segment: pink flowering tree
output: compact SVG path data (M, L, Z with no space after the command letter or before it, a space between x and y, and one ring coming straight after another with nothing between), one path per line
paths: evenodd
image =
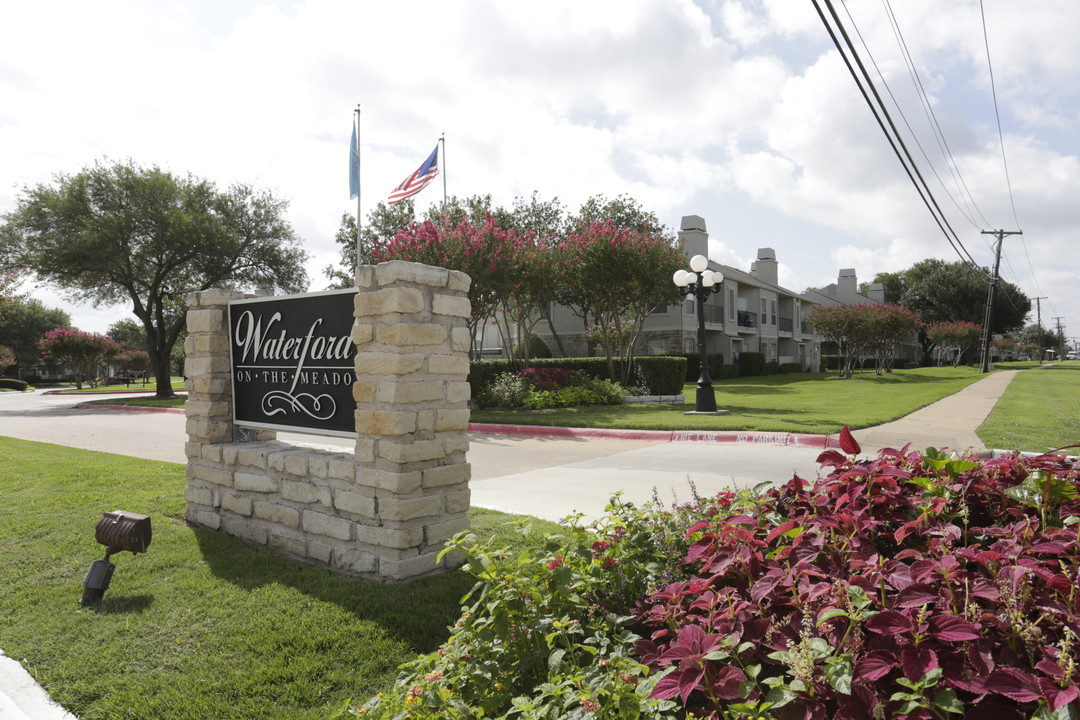
M876 358L876 373L891 372L899 345L921 327L921 320L917 314L902 306L882 303L865 305L850 305L818 306L810 313L810 320L825 339L836 344L841 358L839 372L841 377L849 379L856 364L860 365L868 357Z
M646 317L658 307L679 303L680 296L670 277L685 263L681 253L665 235L616 225L615 221L607 220L582 224L559 245L556 271L563 285L560 299L582 318L588 318L594 326L592 334L606 357L611 379L627 384L632 369L635 344L641 334Z
M891 373L901 344L912 337L923 325L919 314L901 305L882 303L871 304L857 307L864 308L869 317L868 328L871 335L870 345L876 360L876 374Z
M17 363L17 358L13 349L4 345L0 345L0 376L2 376L5 370Z
M146 383L147 374L151 367L151 361L148 353L144 350L130 349L126 349L119 350L114 359L114 364L121 370L132 372L143 372L143 383Z
M927 326L926 331L927 338L938 347L938 364L941 365L943 358L951 354L953 367L958 366L966 353L977 345L982 335L983 329L980 325L966 321L956 321L952 322L936 322Z
M104 335L84 332L76 329L56 328L44 334L40 347L44 357L59 364L69 367L73 370L77 389L81 389L84 381L90 382L92 387L97 368L118 353L120 349L119 344Z
M508 355L522 367L528 364L528 343L513 343L513 337L527 337L543 315L544 308L554 300L558 282L554 256L530 231L520 233L514 228L500 225L493 214L487 212L481 222L475 222L462 214L454 224L445 217L413 224L395 234L389 242L375 244L373 255L376 261L405 260L463 271L473 279L468 294L471 305L471 315L468 324L472 340L471 358L479 359L484 328L492 321L498 328ZM527 355L519 358L511 357L516 348L521 348Z
M856 360L866 352L872 345L868 314L856 305L836 305L832 306L817 306L810 313L809 320L825 340L835 343L840 360L839 367L839 376L846 379L851 377Z

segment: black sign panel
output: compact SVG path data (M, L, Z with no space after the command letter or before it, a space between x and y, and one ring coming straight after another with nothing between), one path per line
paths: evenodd
M353 385L355 378L355 346L351 339L355 290L349 290L234 301L229 304L229 333L235 422L238 426L344 436L355 436Z

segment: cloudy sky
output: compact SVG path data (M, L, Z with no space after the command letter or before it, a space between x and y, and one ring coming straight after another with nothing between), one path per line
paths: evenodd
M761 246L776 249L783 285L796 290L835 282L839 268L855 267L861 281L930 257L958 259L908 179L846 70L810 0L639 0L550 2L309 0L298 2L258 0L0 2L0 213L11 210L21 189L105 160L128 160L228 184L247 181L290 200L290 219L310 254L311 291L326 287L321 269L338 258L333 238L342 214L357 209L348 192L348 146L353 108L362 105L362 197L365 214L425 158L445 132L447 189L455 195L490 194L500 206L535 191L575 209L592 194L630 194L674 229L688 213L706 218L712 259L746 268ZM1080 221L1080 85L1074 78L1080 62L1080 4L1072 0L906 0L891 3L874 0L834 1L883 94L895 95L894 116L949 222L979 264L992 265L991 239L980 230L1023 230L1005 240L1002 275L1042 302L1044 325L1060 317L1068 335L1080 336L1077 238ZM65 307L81 329L102 332L128 309L72 306L55 287L32 291L48 305ZM942 134L935 138L900 47L906 48ZM441 178L417 197L419 209L442 199Z

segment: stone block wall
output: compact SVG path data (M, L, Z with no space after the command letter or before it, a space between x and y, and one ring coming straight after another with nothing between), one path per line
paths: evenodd
M357 347L353 393L357 436L353 455L279 443L272 432L244 430L233 427L227 312L227 301L247 296L216 290L194 293L188 297L187 382L187 519L316 564L377 580L397 581L442 571L454 565L453 556L436 562L446 540L468 527L470 465L466 462L469 389L468 276L460 272L400 261L358 268L352 339Z

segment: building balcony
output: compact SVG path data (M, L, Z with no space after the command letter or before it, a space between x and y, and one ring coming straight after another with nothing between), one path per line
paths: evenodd
M758 317L757 313L745 311L738 311L737 316L737 324L740 329L754 329L758 327Z
M778 320L779 324L777 329L781 332L788 333L793 333L793 327L794 323L792 318L788 318L780 317Z

